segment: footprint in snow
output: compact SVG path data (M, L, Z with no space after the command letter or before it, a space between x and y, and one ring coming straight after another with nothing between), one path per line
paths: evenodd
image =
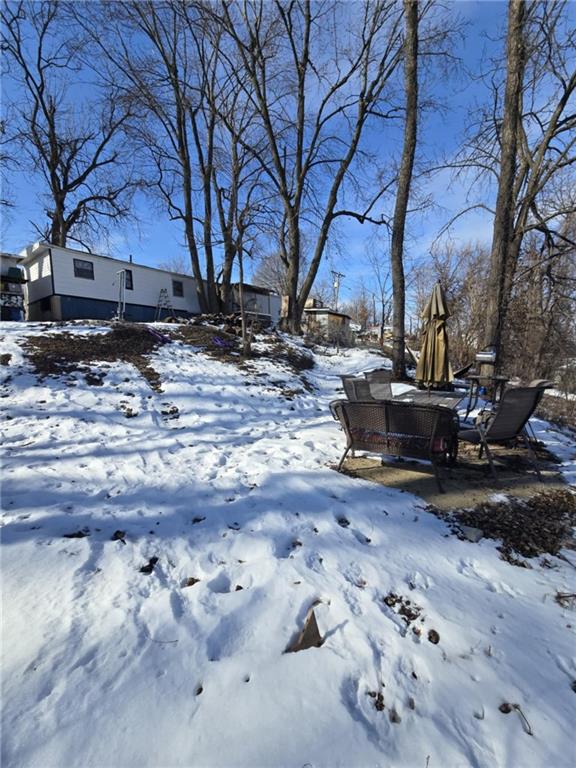
M214 593L219 594L223 594L231 592L231 581L229 577L223 572L207 583L207 587Z
M302 547L302 541L294 536L276 543L274 547L274 554L277 559L285 559L291 556Z
M371 539L357 529L350 529L354 536L360 544L366 545L371 543ZM344 529L348 529L350 525L350 521L346 517L341 515L335 518L338 525Z
M360 544L365 545L366 545L370 544L372 540L367 536L358 530L353 528L352 532L354 536Z
M356 679L349 677L343 681L341 688L341 698L351 717L363 726L370 741L378 747L386 734L388 723L383 717L385 702L385 693L379 698L376 690L376 698L371 695L375 688L380 688L379 682L375 685L362 678ZM374 705L378 702L378 708Z
M342 591L342 595L347 605L351 612L355 616L361 616L363 613L358 597L357 593L353 592L349 589L345 589Z
M317 552L311 552L306 558L306 565L312 570L318 572L322 572L324 569L323 563L324 561L323 557Z
M424 591L435 585L434 581L429 575L423 574L418 571L414 571L407 575L405 580L411 590L419 589Z

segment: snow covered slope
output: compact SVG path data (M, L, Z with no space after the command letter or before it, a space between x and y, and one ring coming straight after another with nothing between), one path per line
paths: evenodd
M412 495L342 476L329 467L340 457L343 440L326 407L339 388L339 374L375 367L382 360L358 351L316 359L316 367L305 374L316 390L308 392L293 372L266 359L257 360L250 371L208 356L182 343L166 344L155 353L152 364L162 378L163 392L155 392L133 367L122 362L90 367L105 374L101 386L87 386L82 375L38 379L21 351L26 336L63 330L3 323L2 352L12 356L3 368L2 595L2 767L11 768L313 767L392 766L413 768L573 766L576 713L576 612L553 601L556 592L576 592L574 566L552 557L549 568L517 569L499 558L494 541L461 542ZM313 602L323 646L286 654ZM104 333L108 329L74 326L74 333ZM505 702L520 705L507 714L498 709Z

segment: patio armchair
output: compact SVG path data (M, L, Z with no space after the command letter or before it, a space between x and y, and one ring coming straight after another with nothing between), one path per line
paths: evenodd
M458 440L479 446L479 458L485 451L493 477L497 477L492 455L489 445L494 444L506 445L518 440L522 441L526 447L532 464L540 481L543 481L527 432L528 421L539 403L543 393L542 387L516 387L505 390L495 409L491 412L486 412L484 421L480 420L475 428L458 431Z
M391 370L383 369L379 369L364 373L365 378L368 383L371 396L377 400L387 400L392 399L392 380L393 374Z
M368 382L363 378L350 375L342 375L341 378L345 394L347 398L350 402L367 401L374 399L371 394Z

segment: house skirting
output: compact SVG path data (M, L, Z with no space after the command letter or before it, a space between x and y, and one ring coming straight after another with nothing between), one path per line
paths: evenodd
M117 315L118 302L79 297L60 295L54 295L30 304L28 310L28 319L32 321L67 320L80 319L103 320L110 320ZM155 320L157 311L155 306L125 303L124 319L136 322L151 322ZM160 319L170 316L190 317L191 313L185 310L168 309L161 309Z

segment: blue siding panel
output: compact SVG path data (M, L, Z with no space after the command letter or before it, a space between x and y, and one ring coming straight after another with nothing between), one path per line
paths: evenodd
M117 302L69 296L60 296L62 320L84 319L111 320L117 313ZM137 322L151 322L155 320L156 308L148 306L133 304L125 304L125 320ZM165 317L169 314L181 317L189 317L191 313L181 310L173 310L169 313L163 309L161 317Z

